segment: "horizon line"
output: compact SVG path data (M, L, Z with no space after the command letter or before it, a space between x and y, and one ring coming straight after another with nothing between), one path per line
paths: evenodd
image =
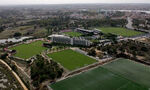
M33 3L29 4L0 4L0 6L18 6L23 5L21 6L30 5L72 5L83 4L87 5L85 4L150 4L150 3L48 3L50 4L42 3L43 4L37 3Z

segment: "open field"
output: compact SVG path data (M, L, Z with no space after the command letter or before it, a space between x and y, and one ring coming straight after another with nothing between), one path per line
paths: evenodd
M77 32L65 32L66 35L73 37L78 37L82 35L81 33Z
M35 30L34 31L34 26L20 26L18 27L7 29L0 33L0 39L3 39L12 38L13 36L16 32L20 32L22 35L23 36L27 36L28 35L29 36L42 37L47 35L47 30L43 28L38 28Z
M83 72L83 73L66 79L55 83L50 85L50 87L54 90L148 90L148 89L150 85L150 76L149 78L150 72L150 67L144 65L136 62L125 59L119 59L117 60L112 62L104 65L95 69L87 71L88 72Z
M42 52L42 51L48 49L42 46L43 42L44 41L36 41L28 44L22 44L11 48L9 48L13 50L14 48L17 52L15 55L15 56L20 58L27 59L33 56Z
M22 35L27 33L29 29L30 30L34 27L32 26L19 26L21 27L10 28L12 29L4 30L4 31L0 33L0 39L11 38L13 37L14 33L18 32L22 33Z
M123 36L127 37L139 35L144 33L141 32L132 30L125 29L127 28L123 28L109 27L100 27L102 28L97 28L101 30L102 30L103 33L110 33Z
M115 62L112 62L103 66L105 68L111 71L124 77L128 79L144 86L150 88L150 67L144 65L136 62L124 59L119 59Z
M67 50L62 51L49 54L48 55L49 57L58 62L67 69L69 70L73 70L79 68L93 63L97 61L91 58L89 58L89 57L74 51L70 49L69 49Z

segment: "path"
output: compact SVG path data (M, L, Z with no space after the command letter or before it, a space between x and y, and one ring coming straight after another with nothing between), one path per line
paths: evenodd
M132 18L128 17L127 20L128 22L126 26L129 30L130 29L134 30L134 27L132 26L133 22L132 23Z
M0 62L6 66L12 73L16 78L21 85L24 90L28 90L28 89L24 84L20 78L12 69L7 63L0 59Z
M30 77L21 67L17 65L15 61L12 61L18 69L20 69L23 73L24 71L24 73L30 80Z
M112 57L110 56L107 57L102 59L97 58L93 56L88 55L88 53L78 48L70 48L73 50L87 56L94 59L98 61L104 61L110 59L112 59Z
M135 30L136 29L138 31L149 33L150 33L150 31L148 30L142 29L138 29L133 27L133 19L130 17L128 17L127 20L128 22L126 26L127 29Z
M112 61L116 59L110 58L109 58L104 61L100 61L93 64L91 64L87 66L80 68L70 72L63 77L57 80L56 82L60 81L65 79L79 74L87 71L98 67L102 65Z

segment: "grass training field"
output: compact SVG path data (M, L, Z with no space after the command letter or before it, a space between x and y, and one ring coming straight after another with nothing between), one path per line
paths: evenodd
M103 66L105 68L111 71L124 77L130 80L140 84L146 87L149 87L150 89L150 67L148 66L144 66L146 65L142 64L129 60L123 59L119 59L115 62L112 62Z
M86 56L70 49L69 49L67 50L62 51L49 54L48 55L49 57L58 62L67 69L69 70L73 70L79 68L93 63L97 61L93 59L88 57L89 56Z
M91 70L88 71L83 73L66 79L52 84L49 86L54 90L148 90L148 89L150 85L148 81L150 81L150 76L149 78L150 72L150 67L145 66L139 63L125 59L119 59L115 61L104 65L95 69Z
M78 37L82 35L81 33L77 32L65 32L66 35L73 37Z
M141 32L132 30L125 29L127 28L123 28L109 27L103 27L101 28L97 28L101 30L102 30L103 33L110 33L123 36L127 37L139 35L144 33Z
M42 46L43 42L44 41L36 41L34 42L33 42L29 44L22 44L11 48L9 48L13 50L14 48L17 52L15 55L15 56L20 58L27 59L33 56L42 52L42 51L48 49Z

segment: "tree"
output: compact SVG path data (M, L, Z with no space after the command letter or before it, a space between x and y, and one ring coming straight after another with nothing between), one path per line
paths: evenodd
M52 34L52 27L51 26L47 26L46 28L47 32L47 36L48 35Z
M132 52L134 58L136 59L137 52L135 51Z
M16 72L17 71L17 67L14 65L11 66L12 70L14 70Z
M16 32L16 34L15 32L13 36L16 37L20 37L22 34L20 32Z
M16 50L12 50L11 53L16 53L17 51Z
M2 54L0 58L4 60L4 58L5 60L8 55L7 53L6 53L4 54Z
M46 59L41 56L42 55L37 55L36 58L33 63L31 67L31 79L34 81L32 82L35 87L39 86L40 84L41 83L46 80L50 79L51 80L55 80L56 78L60 78L62 75L64 71L62 68L60 68L58 64L52 60L50 60L50 62Z
M117 35L109 33L108 34L104 34L104 37L110 40L115 43L117 43Z
M34 30L38 29L37 28L36 24L35 26L34 24Z
M141 50L145 52L148 52L149 51L147 47L141 47Z
M4 27L0 26L0 32L4 31Z
M88 53L88 55L95 56L96 56L96 52L95 49L91 49Z

